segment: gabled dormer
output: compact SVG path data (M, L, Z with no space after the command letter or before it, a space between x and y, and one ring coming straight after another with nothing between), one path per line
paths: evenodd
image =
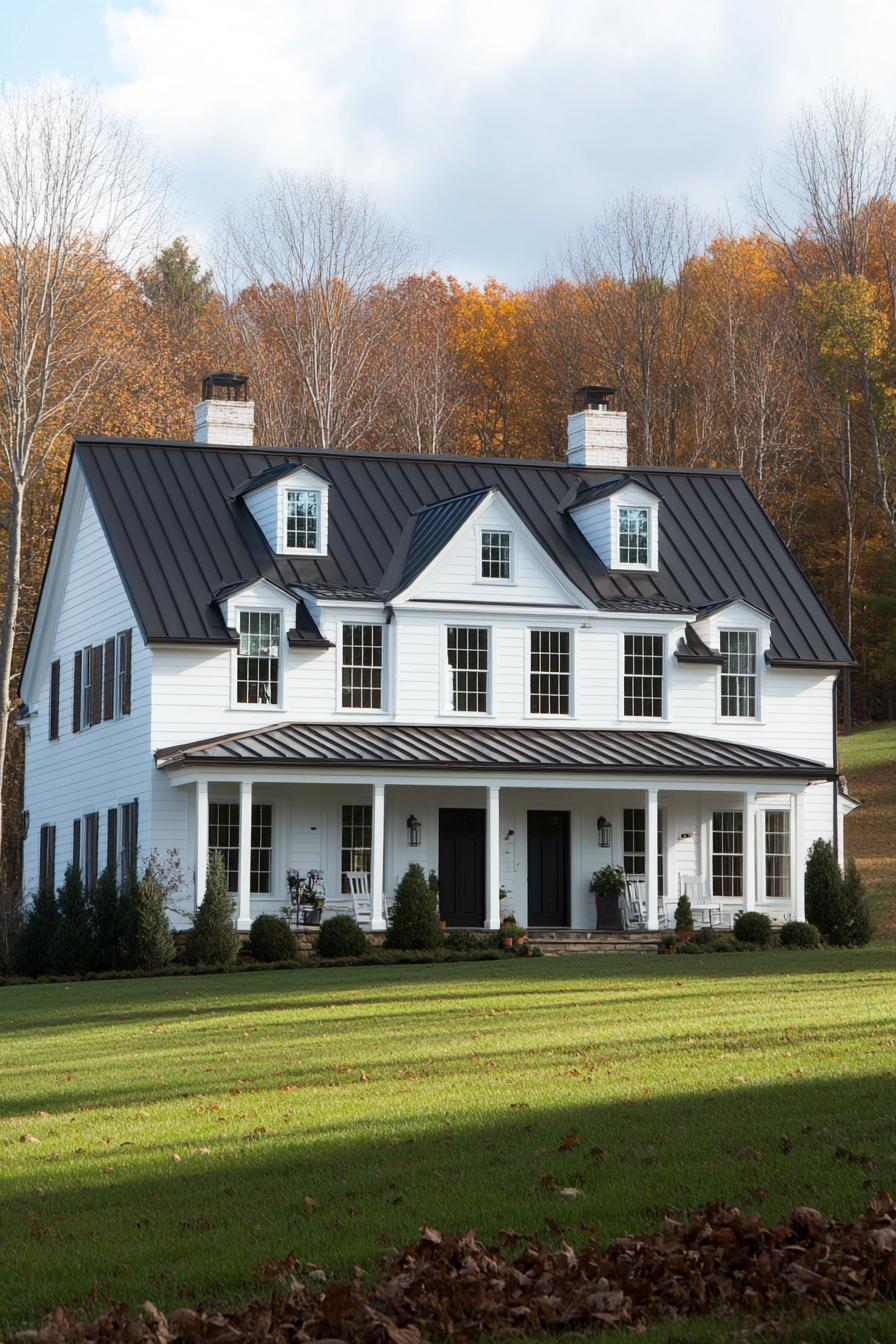
M625 474L593 486L584 485L565 509L607 568L614 571L653 572L659 568L659 496L649 487Z
M264 535L272 551L277 555L319 557L327 554L329 480L299 462L290 462L266 470L242 483L233 493L232 499L242 498Z

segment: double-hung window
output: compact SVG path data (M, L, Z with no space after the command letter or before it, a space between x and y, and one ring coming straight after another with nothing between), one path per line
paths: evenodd
M649 509L645 507L621 506L618 512L618 557L620 565L639 566L648 566L650 556Z
M720 635L720 652L725 661L721 671L721 716L756 718L757 694L756 633L751 631L731 631L721 630Z
M571 660L571 639L569 631L549 630L531 630L530 635L530 713L534 715L568 715L570 711Z
M623 871L628 875L635 877L645 877L647 868L646 841L646 810L642 808L625 808L623 812ZM657 809L657 861L658 895L663 898L665 891L664 857L665 845L664 833L665 815L663 809Z
M767 810L764 814L765 893L767 900L790 900L791 890L791 877L790 813L786 810Z
M279 702L280 614L274 611L246 610L239 613L239 646L237 660L237 703L244 704L275 705Z
M512 578L511 533L507 531L487 529L480 532L480 577L484 580L509 582Z
M319 491L303 489L286 490L286 545L288 549L318 551L320 544L320 506L321 496Z
M218 852L222 857L226 875L227 891L234 894L238 891L239 873L239 820L240 808L238 803L209 802L208 811L208 845L210 853Z
M379 624L345 624L342 628L342 666L341 703L343 708L356 709L382 709L383 637L383 626Z
M447 631L447 657L450 680L449 693L450 709L455 712L484 714L488 712L489 674L489 628L463 627L449 627Z
M349 873L366 873L369 879L371 868L372 836L372 807L368 804L352 804L342 806L341 833L341 889L344 894L350 890L348 877Z
M626 634L624 638L623 701L623 713L625 717L650 718L661 718L663 713L663 689L664 641L661 635Z
M743 813L739 811L713 811L712 820L712 893L714 898L730 898L743 899Z
M251 894L270 894L271 888L273 841L273 812L272 805L268 803L252 803L251 819L250 888Z

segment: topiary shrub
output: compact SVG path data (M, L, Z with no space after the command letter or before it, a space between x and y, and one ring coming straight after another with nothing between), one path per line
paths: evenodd
M694 924L692 908L688 896L682 893L676 905L673 920L676 931L688 932L694 930Z
M806 919L817 927L825 940L833 945L848 945L851 935L851 925L844 888L844 881L831 844L819 838L811 846L807 860L805 872L805 909Z
M56 896L51 887L39 890L26 910L12 952L12 964L15 974L36 977L47 973L51 968L50 958L55 941L56 929L59 917Z
M133 911L133 959L135 967L147 971L160 970L174 959L175 947L165 908L165 893L154 867L151 863L135 888Z
M765 947L771 945L772 935L772 926L770 918L766 915L756 911L742 911L735 918L733 922L733 932L735 939L741 942L746 942Z
M204 898L193 918L193 926L186 941L186 957L192 964L229 965L236 959L241 943L233 922L234 903L227 889L226 872L222 855L216 851L210 854Z
M90 902L90 914L92 949L91 963L94 970L103 971L121 969L125 955L125 940L122 916L122 902L115 871L110 865L101 873Z
M440 944L441 938L436 901L420 864L411 863L396 889L391 921L386 934L385 946L389 948L411 950L433 949Z
M371 950L363 931L357 921L351 915L341 914L326 920L321 924L317 942L317 954L322 957L329 958L354 957L363 955Z
M869 942L872 936L872 926L870 914L865 897L864 884L853 857L849 856L846 860L843 882L843 896L845 915L848 922L847 932L849 946L863 946Z
M63 883L57 894L58 919L55 927L50 959L52 969L64 973L82 973L90 968L93 949L90 909L79 869L69 863L64 876Z
M262 962L270 962L292 960L297 956L297 937L285 919L266 912L256 917L251 926L248 942L249 951L256 960Z
M819 947L821 942L821 934L815 925L802 921L787 921L780 927L779 938L782 947L804 949L813 949Z

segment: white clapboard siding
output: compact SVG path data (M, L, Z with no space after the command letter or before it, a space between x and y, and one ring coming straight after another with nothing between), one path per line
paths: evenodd
M24 892L31 893L37 884L40 826L48 823L56 826L56 882L61 881L65 865L71 857L73 819L99 810L99 866L105 863L107 835L107 809L139 799L139 845L144 851L151 832L150 790L154 766L150 751L150 658L92 502L86 494L49 657L26 744L25 808L31 818L24 856ZM76 650L95 645L127 628L132 628L132 669L131 714L72 733L73 656ZM60 659L59 741L49 742L49 664Z

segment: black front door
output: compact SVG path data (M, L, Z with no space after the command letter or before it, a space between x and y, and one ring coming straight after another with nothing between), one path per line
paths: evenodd
M481 809L439 809L439 903L441 916L450 927L483 927L485 912L485 811Z
M528 923L536 927L568 927L570 918L570 814L566 811L539 811L528 811L527 829L528 841Z

